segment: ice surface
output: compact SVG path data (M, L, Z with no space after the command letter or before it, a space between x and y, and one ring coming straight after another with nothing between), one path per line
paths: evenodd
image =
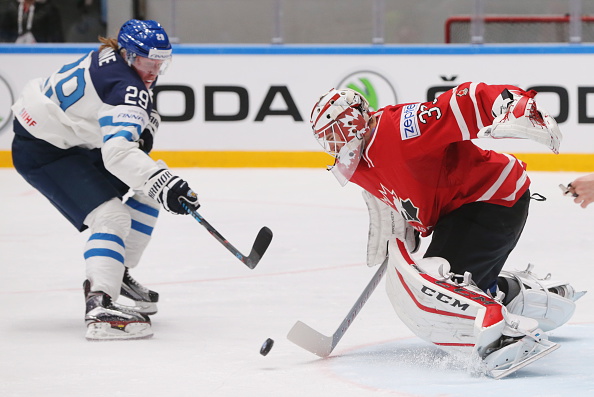
M329 359L321 359L289 342L285 335L298 319L326 335L332 335L375 271L364 264L367 233L367 211L357 186L341 188L330 173L317 169L175 169L198 192L203 207L198 211L239 250L247 254L260 227L269 226L275 234L271 246L256 269L250 270L235 258L192 218L162 213L151 243L139 267L131 272L135 278L161 294L158 314L152 317L155 336L149 340L118 342L89 342L84 339L84 310L82 284L84 278L83 247L88 233L79 234L42 196L24 182L13 169L0 169L0 389L0 397L127 396L414 396L594 396L594 309L594 291L581 299L572 322L552 333L551 339L561 344L561 349L500 381L473 374L466 363L457 361L412 335L397 318L381 285L371 297ZM528 262L535 263L535 272L568 279L579 289L589 289L594 275L594 206L584 210L562 195L557 185L570 182L578 173L532 173L532 191L546 195L547 202L532 202L528 226L505 268L522 270ZM263 342L270 337L276 342L266 358L258 353Z

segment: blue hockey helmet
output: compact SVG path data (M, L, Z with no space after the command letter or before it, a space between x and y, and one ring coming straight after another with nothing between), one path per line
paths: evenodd
M120 48L124 49L127 62L131 66L134 62L137 56L159 61L163 61L159 74L163 74L171 59L172 55L172 47L167 34L163 27L157 22L153 20L143 20L131 19L123 24L119 32L117 41Z

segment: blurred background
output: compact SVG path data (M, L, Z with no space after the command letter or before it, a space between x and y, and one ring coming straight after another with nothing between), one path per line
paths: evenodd
M32 23L33 29L39 29L38 42L96 42L98 35L115 36L122 23L131 18L159 20L177 43L198 44L431 44L456 43L525 43L594 42L594 1L589 0L322 0L37 0L0 0L0 42L14 42L18 34L19 3L35 2L36 7ZM27 23L21 15L21 25Z

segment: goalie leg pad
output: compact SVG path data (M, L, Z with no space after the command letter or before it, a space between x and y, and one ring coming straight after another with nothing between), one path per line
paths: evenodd
M550 274L543 278L540 278L532 272L533 265L529 264L527 269L523 271L502 271L500 275L500 281L505 281L508 287L506 306L510 313L525 316L537 320L541 329L546 332L557 328L569 321L575 310L575 303L586 291L576 291L568 282L551 279ZM513 290L518 291L514 298Z
M511 314L497 301L488 296L471 282L469 273L465 274L462 284L452 281L449 265L444 258L426 258L416 262L412 259L401 241L389 245L389 259L387 273L387 293L394 308L400 319L419 337L438 346L449 353L464 353L482 358L487 375L497 379L506 376L531 363L558 348L557 344L548 341L535 320Z
M389 298L399 318L420 338L437 345L447 351L471 353L476 352L482 357L487 349L497 342L501 336L505 325L501 304L488 296L478 288L468 283L456 284L450 280L449 265L444 258L425 258L416 263L409 255L403 243L399 240L389 244L390 253L388 265L386 287Z

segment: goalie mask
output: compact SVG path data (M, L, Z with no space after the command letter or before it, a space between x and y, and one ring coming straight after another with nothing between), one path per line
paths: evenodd
M369 106L367 100L359 93L350 89L332 89L320 98L312 110L310 121L316 139L325 152L336 158L334 165L329 167L339 182L343 186L349 181L355 171L360 160L364 141L364 136L369 130L368 123L370 119Z

